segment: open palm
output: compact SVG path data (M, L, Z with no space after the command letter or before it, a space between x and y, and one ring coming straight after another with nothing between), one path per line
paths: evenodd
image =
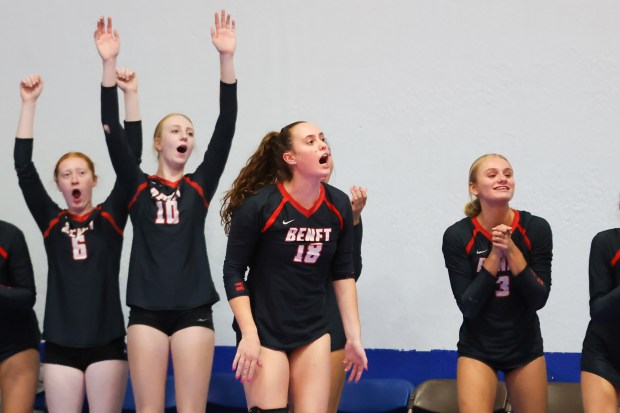
M120 40L117 31L112 28L112 19L108 17L107 26L106 25L103 16L97 21L97 28L94 33L94 37L99 54L104 61L117 57L120 51Z
M234 54L236 46L235 21L231 19L231 16L226 14L225 10L221 10L221 15L215 14L215 28L211 28L211 34L212 42L220 54Z

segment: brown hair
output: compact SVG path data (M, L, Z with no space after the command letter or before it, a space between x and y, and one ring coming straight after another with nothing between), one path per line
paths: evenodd
M226 192L222 199L222 205L220 213L226 235L230 230L230 226L233 210L244 202L248 196L255 194L259 189L269 184L288 181L293 177L288 165L283 158L284 153L292 150L291 130L297 125L306 121L297 121L286 126L279 132L272 131L265 135L255 152L248 160L233 183L231 189Z
M58 181L57 176L58 176L60 164L65 160L72 157L79 158L85 161L92 174L95 181L97 180L97 176L95 172L95 167L93 161L86 155L80 152L68 152L61 156L57 162L54 169L54 179L57 184Z
M507 158L500 154L493 153L489 153L481 156L474 161L470 167L469 174L469 184L477 184L477 174L480 167L483 162L488 158L493 157L497 157L509 162ZM479 200L476 196L471 193L471 189L469 189L470 201L466 204L464 208L464 212L466 216L471 218L475 217L480 214L481 210L481 205Z

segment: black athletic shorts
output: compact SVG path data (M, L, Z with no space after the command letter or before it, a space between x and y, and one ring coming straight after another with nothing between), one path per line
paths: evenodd
M113 360L127 360L127 354L124 336L113 340L105 345L100 346L80 348L64 346L47 341L45 345L45 350L43 363L50 364L56 364L75 368L84 372L91 364L102 361Z
M212 309L210 305L206 305L198 307L184 310L149 310L134 306L130 310L128 326L137 325L146 325L154 328L169 336L185 328L196 326L204 327L213 330L214 328L212 313Z
M620 388L620 363L618 359L614 361L605 344L594 334L587 334L583 347L581 361L581 371L588 372L599 376L610 382L616 389Z
M503 361L493 360L480 356L476 354L468 354L465 352L459 350L458 357L466 357L477 360L487 365L496 372L500 371L505 374L525 365L538 358L545 355L543 351L535 352L520 358L516 359Z
M40 338L35 340L26 340L9 343L0 345L0 364L14 355L26 350L33 349L39 351Z

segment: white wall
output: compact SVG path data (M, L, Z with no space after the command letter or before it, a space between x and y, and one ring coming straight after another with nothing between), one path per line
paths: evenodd
M2 5L0 12L0 54L3 58L0 80L0 119L6 144L0 154L0 175L6 187L0 199L0 216L25 230L36 269L39 294L36 311L42 317L46 284L46 263L42 240L22 198L12 166L13 137L19 110L18 79L30 73L42 73L46 82L35 127L35 163L58 202L62 201L51 180L53 164L67 150L81 150L93 156L101 179L94 200L101 203L115 181L100 130L98 90L102 67L91 37L98 15L112 15L122 37L120 64L135 68L139 74L145 134L144 170L154 172L155 165L149 142L156 121L171 110L188 113L197 128L200 151L205 149L217 114L218 60L208 36L214 10L227 6L238 23L237 64L240 107L237 135L218 193L226 190L264 133L298 119L312 120L323 128L333 147L337 168L332 183L344 189L355 183L370 188L365 216L364 271L359 286L365 345L371 347L427 350L455 348L461 316L453 300L441 252L441 237L445 228L462 217L462 206L467 200L467 173L470 163L480 154L497 151L508 156L516 172L517 192L512 205L549 219L554 233L553 289L547 306L540 312L547 351L579 351L588 318L587 262L590 239L599 230L618 225L619 140L620 122L620 3L611 0L431 1L405 0L378 2L345 0L179 1L113 0L97 3L79 0L45 1L25 0ZM214 278L223 300L214 307L218 345L231 345L234 341L220 275L226 240L218 219L219 202L214 200L207 222L207 239ZM128 224L122 273L123 297L131 229ZM188 170L202 157L195 155Z

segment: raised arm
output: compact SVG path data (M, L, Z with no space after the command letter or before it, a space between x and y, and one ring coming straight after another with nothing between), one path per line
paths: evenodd
M111 16L107 18L107 26L104 17L100 17L97 22L97 26L94 35L95 43L103 64L102 86L107 87L116 86L116 63L118 55L120 51L120 39L117 31L113 29Z
M215 27L211 27L211 36L213 44L219 53L220 57L220 71L221 81L228 84L232 84L236 82L236 77L233 60L236 46L235 21L231 19L231 15L222 10L221 14L215 13Z
M138 95L138 82L136 73L132 69L124 68L117 68L116 72L118 88L122 90L124 96L125 110L125 132L128 143L138 165L141 164L142 146L143 139L142 132L141 116Z
M20 116L17 129L16 136L19 139L33 139L34 121L37 101L43 89L43 79L38 75L32 75L24 78L20 83L20 93L22 101Z
M20 83L20 93L22 101L20 116L18 123L14 151L14 165L17 173L19 184L28 207L41 231L45 230L51 219L57 214L60 209L51 199L44 187L32 161L34 119L37 100L43 89L43 79L38 75L34 75L24 78Z

